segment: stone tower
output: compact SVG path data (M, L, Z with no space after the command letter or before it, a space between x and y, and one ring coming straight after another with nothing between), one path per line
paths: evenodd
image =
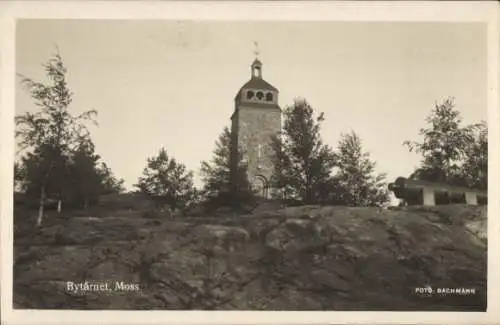
M259 196L269 197L269 181L273 171L273 167L272 156L274 153L271 146L271 137L281 131L281 110L278 104L278 97L279 91L274 87L263 79L262 74L262 63L256 58L251 66L251 77L249 81L244 84L238 92L235 98L235 109L231 118L232 122L232 128L233 144L237 144L242 155L242 163L246 165L247 169L247 175L250 185L255 189ZM233 155L237 148L233 145ZM236 166L233 163L233 172Z

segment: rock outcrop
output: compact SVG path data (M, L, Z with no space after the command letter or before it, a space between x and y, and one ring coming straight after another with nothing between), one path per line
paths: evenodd
M108 216L70 216L51 221L39 231L31 230L16 225L14 255L14 308L122 309L285 310L460 310L477 311L486 310L486 212L484 207L464 206L406 207L389 209L305 206L260 212L239 216L164 218L145 218L140 212L114 212ZM70 290L68 283L107 284L109 289L76 293ZM474 288L475 294L438 294L437 288ZM415 288L428 286L434 289L434 294L415 293Z

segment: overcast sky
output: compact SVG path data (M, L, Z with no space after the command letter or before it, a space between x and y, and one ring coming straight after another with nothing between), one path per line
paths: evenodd
M41 64L49 58L57 45L67 67L69 87L75 93L71 109L75 112L91 109L97 109L99 126L90 128L98 152L117 176L125 179L127 187L131 188L141 174L147 158L156 154L161 146L196 173L198 186L200 161L211 159L215 141L225 125L229 126L236 92L250 77L250 65L254 58L254 41L258 41L263 65L263 77L280 90L280 103L282 107L292 104L295 97L304 97L316 110L325 112L326 119L322 127L322 136L325 142L336 148L341 133L353 130L362 138L364 148L377 163L378 171L387 173L389 182L400 176L408 176L419 163L420 157L401 146L404 140L419 140L418 131L435 102L452 95L466 123L474 123L487 118L487 78L486 25L477 23L284 22L216 22L160 21L33 20L18 22L16 34L16 72L41 80L45 77ZM17 83L16 114L35 109L33 102Z

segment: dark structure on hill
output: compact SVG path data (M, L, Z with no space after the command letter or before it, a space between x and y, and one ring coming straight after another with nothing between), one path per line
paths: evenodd
M394 183L389 184L389 190L393 191L396 197L405 201L406 204L411 205L424 205L429 206L449 204L487 205L487 192L463 187L455 187L444 184L429 182L418 180L411 180L403 177L398 177Z

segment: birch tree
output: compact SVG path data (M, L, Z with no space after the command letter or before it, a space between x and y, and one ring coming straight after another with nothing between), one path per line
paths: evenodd
M407 147L410 152L414 151L422 156L420 167L416 169L410 178L434 182L442 182L450 185L478 187L483 189L486 187L487 173L487 130L486 123L464 125L460 112L455 107L454 98L448 98L440 104L436 103L434 108L425 119L427 126L420 129L419 134L423 139L419 141L406 141L402 144Z
M36 165L39 196L39 208L37 222L37 226L41 226L44 213L44 207L48 194L55 196L58 201L58 212L62 209L62 202L64 187L64 175L67 171L67 163L72 152L81 140L90 137L85 122L95 122L96 110L89 110L79 114L74 114L69 110L73 95L67 84L66 76L67 70L58 51L43 65L47 78L45 82L39 81L20 75L22 85L29 93L38 111L25 113L15 117L17 139L19 152L27 150L42 153ZM51 186L51 193L47 192L49 182Z

